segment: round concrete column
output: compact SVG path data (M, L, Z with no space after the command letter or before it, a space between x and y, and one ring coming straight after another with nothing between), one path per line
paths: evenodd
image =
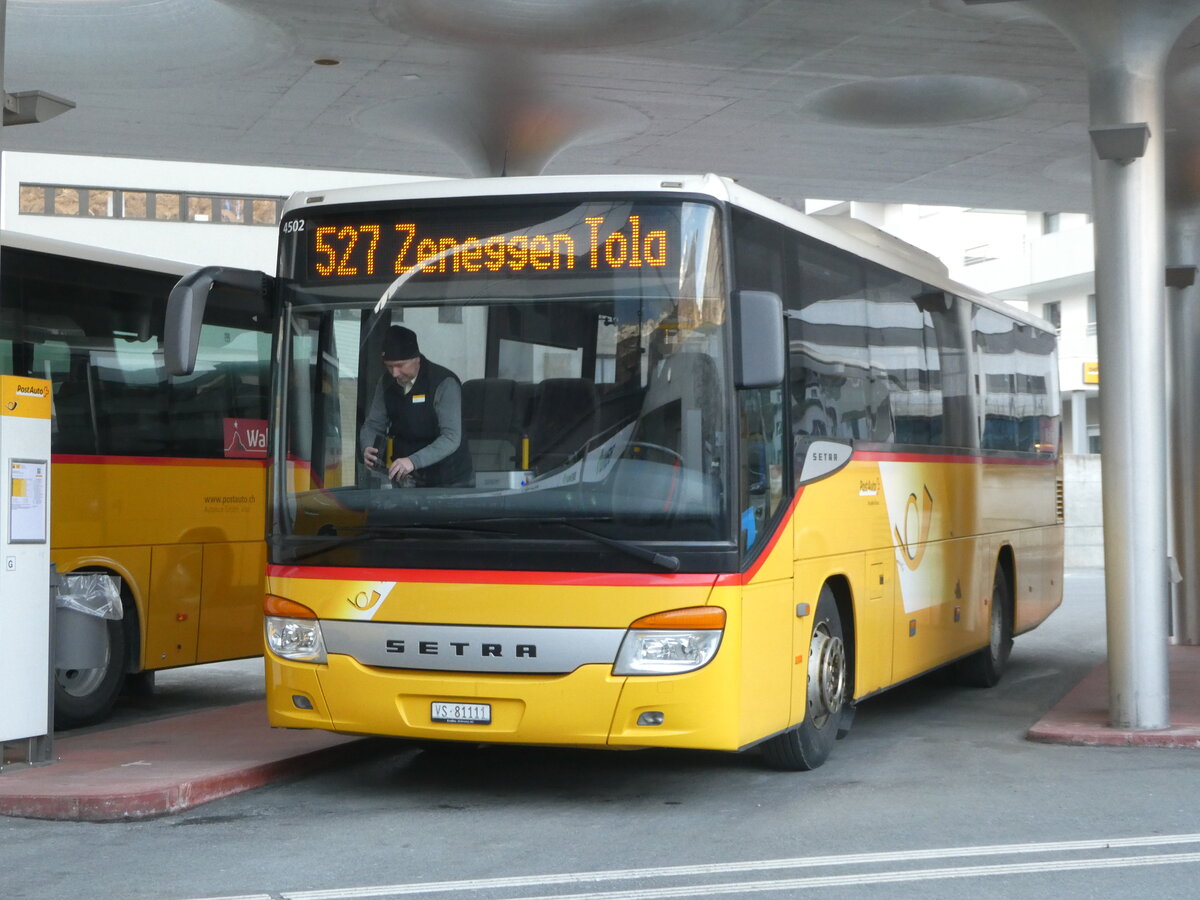
M1200 644L1200 507L1200 295L1195 269L1200 261L1200 186L1193 162L1200 157L1200 136L1175 89L1168 91L1167 118L1172 131L1167 145L1167 270L1168 297L1167 318L1170 337L1167 392L1170 429L1170 466L1171 548L1181 576L1172 589L1172 642L1179 644Z

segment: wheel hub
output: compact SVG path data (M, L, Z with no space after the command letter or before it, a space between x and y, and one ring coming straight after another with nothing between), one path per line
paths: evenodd
M845 647L841 639L830 634L823 623L814 632L810 646L808 694L808 711L814 723L819 726L832 714L841 710L845 699L846 667Z

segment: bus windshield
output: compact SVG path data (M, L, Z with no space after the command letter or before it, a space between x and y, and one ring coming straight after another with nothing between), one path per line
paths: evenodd
M284 219L280 284L283 309L279 420L275 442L276 496L271 539L273 561L311 565L400 565L479 566L481 558L462 549L493 548L492 567L578 567L581 553L602 570L638 567L639 547L669 545L686 560L688 547L729 545L734 540L729 501L726 279L718 209L712 204L672 198L594 198L519 202L326 208ZM405 384L390 358L419 361L415 379Z

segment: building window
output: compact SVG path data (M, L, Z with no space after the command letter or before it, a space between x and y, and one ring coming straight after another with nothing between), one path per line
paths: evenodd
M21 185L19 196L19 214L46 214L47 210L46 203L46 188L42 186Z
M218 198L215 202L219 212L220 221L227 223L245 224L245 214L247 207L247 202L244 198L228 197Z
M203 222L274 227L279 223L284 197L272 197L134 190L111 187L22 183L19 189L19 214L72 217L147 220L163 222Z
M52 215L78 216L80 212L79 190L74 188L56 187L53 191L53 200Z
M269 225L273 226L278 223L280 214L280 202L275 200L255 199L253 203L253 209L252 224L259 225Z
M1088 294L1087 301L1087 335L1095 335L1097 332L1096 294Z
M143 219L147 218L148 201L146 192L128 191L121 191L120 217L128 219Z
M1058 301L1044 303L1042 306L1041 315L1045 319L1057 330L1061 330L1061 303Z
M179 194L171 193L155 192L154 197L154 218L159 221L180 221L181 199Z
M213 202L211 197L205 197L189 196L187 199L187 221L194 222L211 222L213 219Z
M1060 213L1054 212L1046 212L1042 214L1042 234L1049 234L1056 233L1060 230L1061 224L1061 217Z
M87 192L87 200L86 215L95 218L107 218L113 216L113 191L105 189L92 189Z

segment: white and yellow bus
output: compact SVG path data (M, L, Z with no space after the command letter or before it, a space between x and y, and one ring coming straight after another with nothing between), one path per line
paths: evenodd
M439 741L760 750L774 767L805 770L822 764L862 699L947 664L971 684L995 684L1016 635L1037 626L1061 601L1063 536L1055 336L1043 322L952 283L930 258L880 237L865 241L713 176L684 177L580 177L445 181L294 196L281 219L280 269L270 290L276 321L265 635L269 717L272 725ZM462 431L473 460L473 486L398 486L363 465L362 423L380 376L383 332L396 323L416 331L422 356L452 370L461 382ZM206 286L235 275L209 272L180 282L175 368L188 369L189 324L201 320Z
M165 369L162 342L167 296L188 265L6 232L0 262L0 372L44 378L53 386L51 557L60 573L96 573L119 578L121 617L105 620L106 645L86 654L99 666L56 669L54 707L58 729L94 723L108 716L129 676L146 689L158 669L262 654L261 604L265 572L266 432L270 338L265 312L258 314L242 299L216 293L198 343L198 363L190 377L169 377Z

